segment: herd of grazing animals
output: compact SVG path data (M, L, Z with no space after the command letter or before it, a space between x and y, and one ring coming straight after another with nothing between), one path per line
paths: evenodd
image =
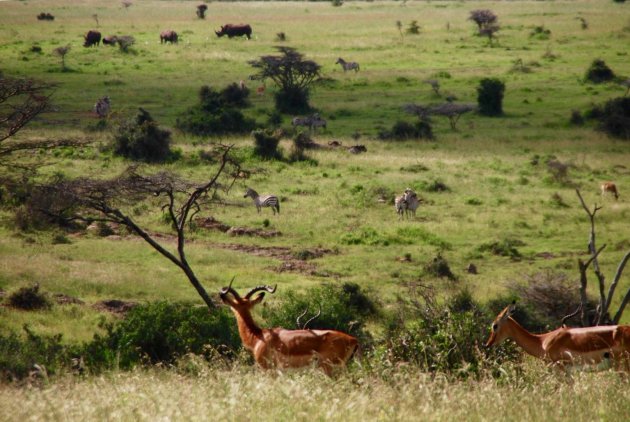
M231 284L220 291L219 297L234 313L243 345L252 352L257 363L262 368L292 368L308 366L315 363L329 376L335 367L344 367L359 347L356 337L335 330L312 330L308 329L288 330L283 328L263 329L257 326L251 315L251 309L263 300L265 292L273 293L277 290L268 286L258 286L242 297L233 289ZM578 328L568 328L564 326L544 334L532 334L519 325L512 317L516 305L512 304L504 309L495 319L486 346L494 346L509 338L513 340L528 353L534 356L560 365L585 364L625 365L625 370L630 370L630 326L615 325ZM420 202L415 191L408 187L402 195L395 197L394 206L399 219L415 215ZM248 188L244 196L252 199L259 214L264 206L271 208L274 215L280 212L280 201L276 195L260 196L254 189ZM234 25L228 23L215 32L218 37L226 35L230 38L237 36L246 36L250 40L252 32L251 26L246 24ZM84 36L84 47L99 46L102 39L104 45L114 45L117 41L116 35L102 38L100 31L90 30ZM318 127L326 127L326 120L315 114L308 117L297 117L292 120L292 126L305 126L312 130ZM110 110L110 99L106 96L97 101L93 109L99 117L106 117ZM601 195L612 194L617 201L619 196L616 183L604 181L601 185ZM167 30L160 33L160 43L178 43L178 32ZM339 57L335 64L340 64L345 72L349 70L360 71L358 62L347 62ZM54 20L53 15L42 13L36 17L40 20ZM265 92L264 84L256 89L259 95ZM206 6L201 14L199 5L197 16L205 17ZM251 296L260 291L256 298Z

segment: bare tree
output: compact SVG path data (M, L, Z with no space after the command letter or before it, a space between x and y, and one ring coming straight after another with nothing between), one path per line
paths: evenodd
M440 85L438 80L434 79L427 79L429 80L425 80L424 82L430 85L432 89L437 96L440 96Z
M195 216L203 207L219 203L219 191L229 192L240 172L240 167L230 154L232 146L219 145L216 151L218 166L209 180L199 184L185 181L170 173L162 172L147 176L140 174L136 167L131 167L118 177L108 180L81 179L61 180L38 187L33 197L33 206L46 215L63 221L112 222L126 227L144 240L153 248L181 269L210 310L216 306L188 263L185 251L187 229ZM158 241L158 237L150 233L135 222L126 208L130 209L141 200L146 200L152 197L162 198L160 205L165 212L176 234L176 251L172 251L166 246Z
M599 266L598 257L605 248L605 244L598 248L596 246L595 215L602 208L595 205L592 211L587 207L578 189L575 190L583 208L589 217L590 223L590 232L588 245L588 249L591 256L586 262L578 258L578 267L580 274L581 319L583 326L589 325L587 313L588 309L588 302L586 296L587 282L587 273L588 267L592 265L598 281L599 301L595 314L594 325L611 324L618 324L630 299L630 288L626 293L614 317L610 319L609 312L613 297L624 269L630 257L630 251L625 254L618 267L613 280L608 289L608 293L605 292L605 277L602 273Z
M470 12L470 15L468 19L474 21L478 26L478 30L481 32L482 29L487 27L493 24L497 21L498 17L490 10L486 9L478 9Z

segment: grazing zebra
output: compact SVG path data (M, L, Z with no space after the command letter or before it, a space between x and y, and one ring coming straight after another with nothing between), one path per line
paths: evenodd
M292 119L292 126L300 126L311 127L311 117L296 117Z
M340 64L345 72L349 70L353 70L357 73L360 69L360 65L356 62L347 62L343 59L339 57L335 64Z
M419 206L419 200L416 193L410 188L407 188L404 194L406 206L406 210L407 216L410 212L415 218L416 211Z
M277 213L280 214L280 205L278 197L274 195L269 195L261 196L254 190L248 187L244 197L244 198L248 197L252 198L257 209L258 213L260 213L262 207L271 207L274 215Z
M399 220L402 219L405 214L407 208L407 204L404 193L403 195L395 197L395 208L396 212L398 215Z
M109 114L110 108L110 100L108 96L104 96L106 97L101 98L95 103L94 108L94 112L101 118L105 118Z
M321 118L319 114L313 114L312 116L304 117L296 117L292 119L292 126L304 126L309 128L309 130L315 130L319 127L323 127L326 128L327 123L325 119Z
M327 123L325 119L321 118L319 114L314 114L310 119L310 129L315 130L319 127L323 127L325 130L326 128Z

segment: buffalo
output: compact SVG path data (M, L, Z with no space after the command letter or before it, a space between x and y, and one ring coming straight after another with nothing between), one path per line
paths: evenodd
M85 41L84 43L84 47L90 47L94 45L99 45L101 40L101 34L99 31L91 30L87 32L87 33L84 37Z
M112 36L107 36L102 39L103 46L104 45L116 46L115 45L118 39L117 38L115 35L110 35Z
M177 43L178 41L178 35L175 31L171 30L165 30L160 33L160 40L161 44L170 42L173 43Z
M40 20L49 20L51 21L55 19L53 15L49 13L48 13L43 12L38 15L37 14L37 19Z
M241 36L245 35L249 40L251 37L252 29L249 24L242 24L236 25L229 24L222 26L220 31L214 31L219 38L226 34L230 38L237 36Z

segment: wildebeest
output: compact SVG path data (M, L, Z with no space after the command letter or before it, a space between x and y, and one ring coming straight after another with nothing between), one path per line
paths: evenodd
M178 41L178 35L175 31L171 30L165 30L160 33L160 40L161 44L169 42L173 43L177 43Z
M84 43L84 47L90 47L94 45L99 45L101 40L101 33L95 30L91 30L87 32L87 33L84 37L85 41Z
M113 45L115 45L117 41L117 37L114 35L110 35L112 36L107 36L102 39L102 43L105 45L115 46Z
M43 12L38 15L37 14L37 19L40 20L49 20L51 21L55 19L53 15L49 13L48 13Z
M220 31L214 31L219 38L226 34L230 38L237 36L241 36L245 35L249 40L251 37L252 29L249 24L240 24L236 25L229 24L222 26Z

